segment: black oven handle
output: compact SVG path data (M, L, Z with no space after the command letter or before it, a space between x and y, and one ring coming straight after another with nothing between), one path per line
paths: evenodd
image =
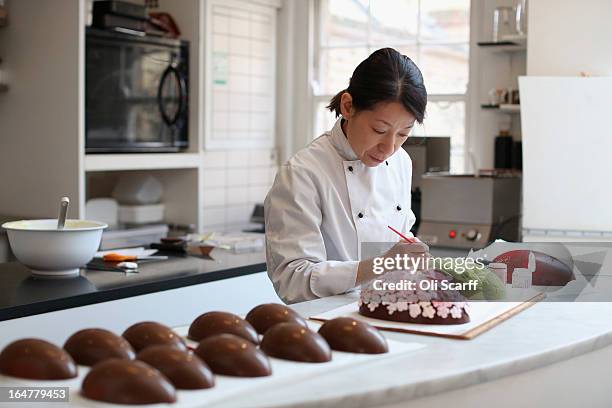
M163 73L159 83L157 96L158 108L164 122L169 126L173 126L178 120L183 111L185 103L184 103L186 88L185 82L178 70L173 64L169 64ZM178 98L178 108L176 113L173 118L169 117L164 108L162 92L165 82L170 75L174 75L177 79L179 91Z

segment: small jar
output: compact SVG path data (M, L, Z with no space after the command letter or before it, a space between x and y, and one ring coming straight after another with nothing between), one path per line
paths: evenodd
M493 33L493 41L496 42L503 41L505 37L516 34L515 13L515 9L512 7L502 6L498 7L494 10Z

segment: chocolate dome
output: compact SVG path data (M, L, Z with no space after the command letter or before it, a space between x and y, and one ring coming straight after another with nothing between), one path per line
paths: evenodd
M202 314L194 320L189 329L188 337L195 341L199 341L211 336L222 334L232 334L243 338L255 344L259 344L259 339L255 330L249 323L235 314L218 311L213 311Z
M388 353L388 345L386 340L378 330L369 324L353 318L347 317L339 317L323 323L318 332L327 342L333 350L356 353L375 354Z
M186 350L187 348L182 338L180 337L168 327L159 323L153 322L143 322L137 323L125 330L122 336L129 342L136 352L153 345L171 345L181 349Z
M77 367L71 356L64 350L51 343L44 340L32 338L28 338L15 341L6 346L0 353L0 373L9 376L29 379L44 380L57 380L73 378L77 376Z
M261 349L267 354L272 357L289 360L316 363L331 361L331 351L329 346L323 337L317 333L296 323L280 323L270 328L265 334L261 343Z
M78 331L71 336L64 345L64 349L70 354L77 364L91 366L97 363L110 358L116 358L130 360L135 359L135 353L128 341L124 338L104 329L96 328L91 328Z
M276 303L269 303L256 306L247 314L246 319L255 329L258 333L263 335L269 328L279 323L283 323L287 322L299 324L305 327L307 327L306 321L296 312L290 308L284 305Z
M176 392L174 386L156 369L143 362L118 359L109 359L93 366L83 381L81 392L84 397L94 400L118 404L142 404L171 403L176 401Z
M204 389L214 387L214 379L213 374L207 365L203 363L201 359L191 351L181 350L173 346L160 345L148 347L137 354L137 359L144 362L157 369L170 380L177 389Z
M271 366L269 360L266 355L249 341L232 334L222 334L209 337L201 341L195 352L212 370L215 374L243 377L256 377L267 376L271 374Z

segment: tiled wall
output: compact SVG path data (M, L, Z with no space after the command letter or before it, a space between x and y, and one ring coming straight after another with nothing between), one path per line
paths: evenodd
M203 187L203 227L205 231L217 230L232 231L239 231L250 226L249 220L255 203L262 203L274 179L278 166L276 149L237 151L210 151L204 152Z

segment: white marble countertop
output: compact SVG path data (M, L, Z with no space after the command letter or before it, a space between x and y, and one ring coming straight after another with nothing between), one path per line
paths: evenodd
M458 340L389 332L384 332L388 338L400 341L424 343L428 346L413 353L345 369L341 372L322 376L268 391L264 391L224 401L223 407L293 407L362 407L397 403L459 389L536 369L612 345L612 303L541 302L531 307L472 340ZM326 298L294 305L295 310L307 317L356 301L356 294Z

